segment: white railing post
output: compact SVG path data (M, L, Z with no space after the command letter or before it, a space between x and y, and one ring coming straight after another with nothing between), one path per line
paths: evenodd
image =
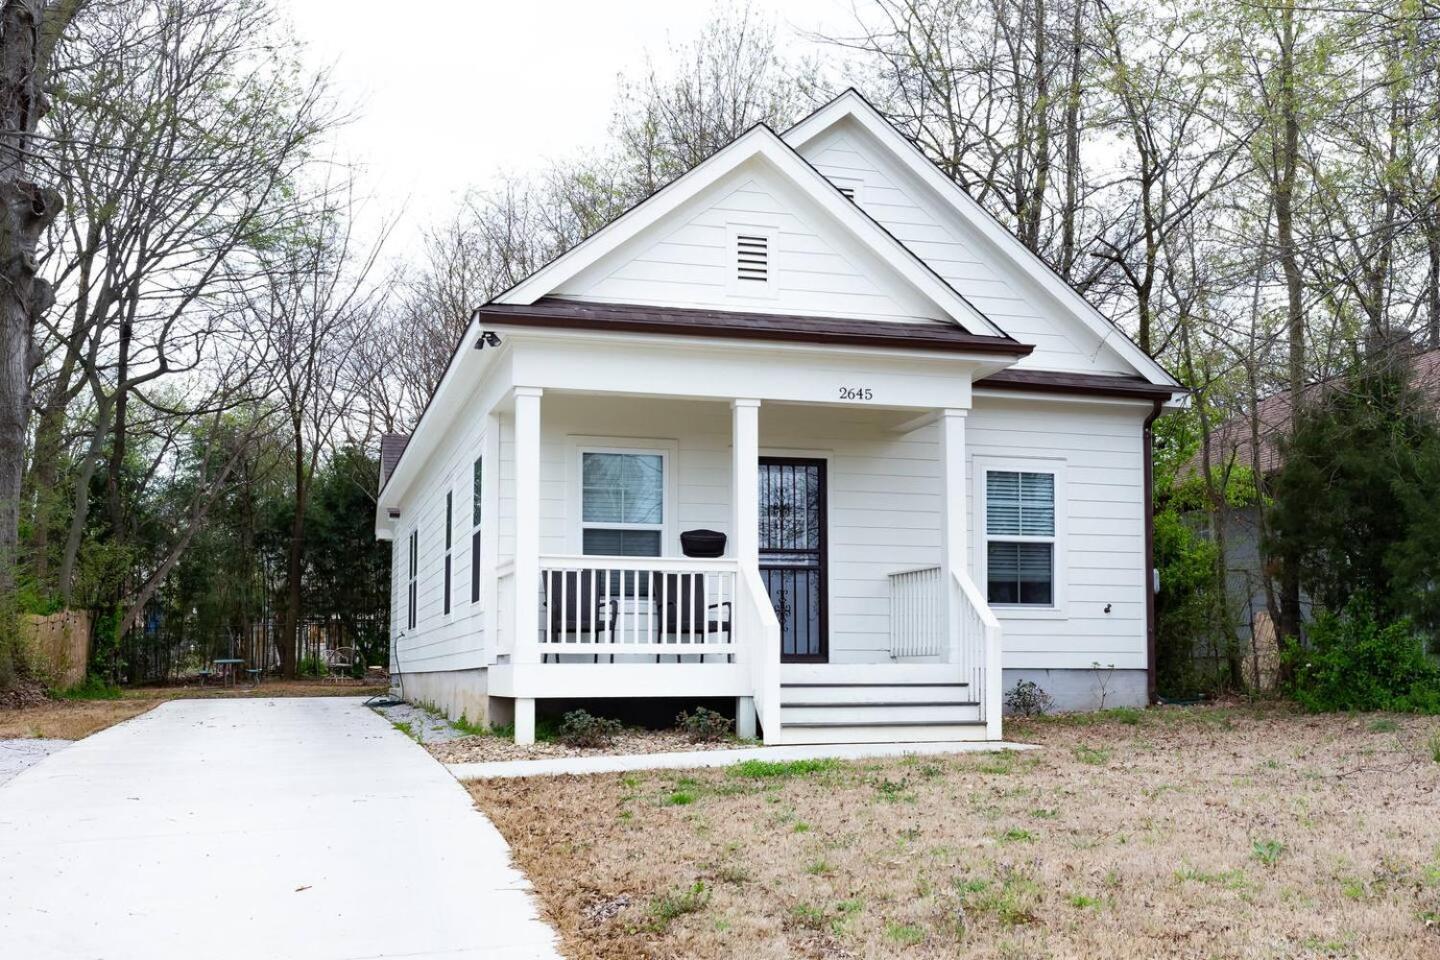
M779 627L758 569L759 534L758 492L759 474L759 399L738 399L732 400L732 552L737 564L736 588L739 635L742 661L748 661L754 689L750 704L739 698L736 711L745 712L753 709L758 716L765 742L775 742L779 734Z
M945 629L943 636L949 640L943 648L949 663L956 664L961 659L959 622L960 611L955 608L953 601L954 591L948 588L954 574L966 572L967 530L966 518L967 498L965 432L966 409L944 409L939 415L941 475L943 488L941 502L942 515L941 536L941 598Z

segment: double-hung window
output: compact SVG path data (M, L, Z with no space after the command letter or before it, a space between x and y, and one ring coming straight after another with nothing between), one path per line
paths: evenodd
M984 544L988 602L998 606L1057 607L1057 473L1049 470L985 469L983 483L985 502Z
M480 603L481 567L482 495L483 458L476 458L473 463L472 498L471 567L470 585L471 603Z
M581 451L581 551L587 555L653 557L661 555L665 516L665 455L655 452Z
M417 583L418 561L418 530L411 530L408 542L408 575L407 596L408 600L407 629L414 630L417 624Z

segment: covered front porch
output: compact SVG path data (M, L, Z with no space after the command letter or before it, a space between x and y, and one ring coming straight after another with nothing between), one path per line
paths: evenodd
M738 734L774 743L1000 739L1000 627L967 572L966 403L938 407L806 402L787 397L729 397L514 385L496 397L487 426L486 454L500 467L481 551L490 656L488 695L512 704L516 742L533 741L537 699L735 697ZM683 535L701 530L725 536L720 556L685 556ZM953 398L968 401L968 377Z

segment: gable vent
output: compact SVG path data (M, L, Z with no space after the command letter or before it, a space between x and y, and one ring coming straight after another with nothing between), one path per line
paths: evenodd
M855 200L855 195L856 191L854 187L839 186L838 189L846 199L851 201L853 203Z
M769 278L769 238L763 235L745 234L736 234L736 275L738 280L765 283Z

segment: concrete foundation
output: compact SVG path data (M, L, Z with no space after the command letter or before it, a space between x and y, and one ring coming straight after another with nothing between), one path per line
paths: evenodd
M451 720L463 718L472 723L486 725L508 722L508 718L497 718L491 699L487 693L487 672L484 668L460 671L414 672L401 674L396 682L392 681L392 688L400 687L406 700L440 711Z
M1004 669L1003 674L1003 693L1008 694L1020 680L1031 680L1053 699L1053 711L1091 711L1124 706L1144 707L1148 704L1146 670L1102 669Z

